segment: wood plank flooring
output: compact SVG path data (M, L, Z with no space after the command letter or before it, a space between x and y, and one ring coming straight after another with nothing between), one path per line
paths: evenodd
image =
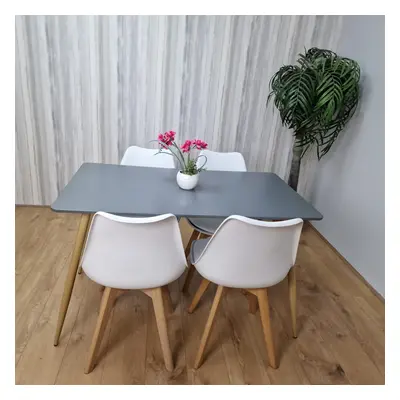
M385 360L384 304L309 225L304 227L298 254L298 339L292 339L287 284L283 282L270 289L271 317L277 355L280 359L280 367L276 370L269 367L258 310L255 316L249 313L246 299L239 291L229 290L223 299L205 355L204 363L196 372L193 368L196 353L215 291L215 285L210 285L197 310L191 316L186 310L200 281L196 273L187 296L180 293L184 277L169 286L175 311L168 317L168 327L175 368L171 373L165 370L155 322L154 311L149 298L139 291L126 292L117 299L106 330L95 369L87 376L83 371L102 296L98 286L83 274L77 278L66 320L58 348L53 346L53 338L62 291L79 221L79 215L53 213L49 208L29 207L16 207L16 324L15 347L17 384L301 384L384 384ZM182 219L181 227L184 243L188 241L191 231L186 221Z

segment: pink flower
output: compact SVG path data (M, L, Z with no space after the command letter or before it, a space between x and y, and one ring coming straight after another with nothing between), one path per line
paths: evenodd
M191 147L192 143L192 141L190 140L186 140L182 146L181 144L181 148L183 152L183 153L187 153L190 152Z
M201 150L202 149L206 149L208 145L207 143L199 139L194 139L196 140L192 140L192 146L193 144L196 148L197 149Z
M169 136L172 141L176 140L175 139L175 137L176 133L173 131L169 131Z
M165 134L159 134L158 137L158 141L166 145L167 146L171 146L175 138L175 132L171 131L167 132L163 133Z

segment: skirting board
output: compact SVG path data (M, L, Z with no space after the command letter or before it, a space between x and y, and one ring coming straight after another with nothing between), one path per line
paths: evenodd
M373 286L358 272L345 258L334 246L322 235L313 224L307 221L307 225L313 229L316 233L338 256L350 269L358 278L364 282L364 283L377 298L385 304L385 300L383 296L373 288Z

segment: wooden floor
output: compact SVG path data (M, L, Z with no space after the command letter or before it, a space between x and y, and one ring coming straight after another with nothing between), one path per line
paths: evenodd
M301 266L298 270L298 339L291 338L291 330L287 288L284 282L270 289L272 324L277 354L280 359L280 368L275 370L268 366L259 313L249 314L245 297L238 290L228 292L218 313L203 365L197 371L193 370L194 359L216 287L209 288L198 309L191 316L185 311L199 283L198 276L193 282L188 296L181 296L182 278L169 286L175 309L168 319L169 335L176 369L171 373L165 370L152 307L149 298L139 291L127 292L118 299L106 330L97 365L91 374L85 375L83 371L101 299L100 288L83 274L77 278L59 346L53 347L53 339L62 291L80 217L72 214L56 214L46 208L16 207L16 384L384 384L384 305L325 242L309 226L304 227L297 261ZM191 232L188 224L182 220L181 226L185 244Z

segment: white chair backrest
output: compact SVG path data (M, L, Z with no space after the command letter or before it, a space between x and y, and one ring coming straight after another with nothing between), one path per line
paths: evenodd
M175 168L174 160L172 154L162 154L165 152L170 152L165 150L160 154L155 154L159 151L156 149L149 149L136 146L130 146L125 152L123 157L121 161L121 165L139 166L146 167L173 168Z
M205 166L206 170L225 171L232 171L243 172L247 171L247 170L244 158L242 154L237 152L216 152L209 150L202 150L199 155L199 159L198 158L197 165L200 166L204 164L205 158L200 156L203 155L207 157L207 162Z
M123 289L137 289L152 288L162 286L178 278L184 272L186 261L179 227L176 217L172 214L168 214L145 218L134 218L117 216L99 211L93 218L83 256L82 267L89 278L104 286Z
M272 286L284 279L290 269L295 263L303 222L300 218L285 221L273 222L260 221L240 216L229 216L218 228L199 257L195 261L195 266L203 277L218 284L229 287L250 288L259 288Z

